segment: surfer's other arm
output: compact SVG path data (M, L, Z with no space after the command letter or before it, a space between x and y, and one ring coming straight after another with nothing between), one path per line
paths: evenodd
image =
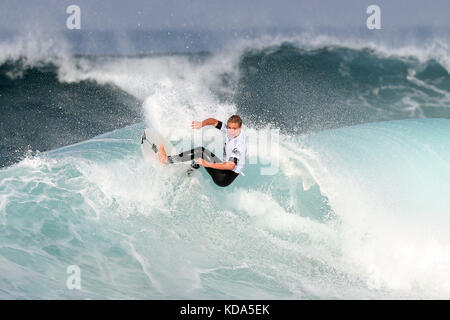
M201 121L192 121L192 129L199 129L205 126L210 125L211 125L215 127L217 126L219 121L213 118L208 118L204 120L200 122Z

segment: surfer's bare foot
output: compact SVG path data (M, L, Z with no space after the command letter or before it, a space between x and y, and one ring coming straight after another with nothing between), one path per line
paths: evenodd
M166 153L163 145L160 145L157 154L160 162L166 164L168 163L168 157Z

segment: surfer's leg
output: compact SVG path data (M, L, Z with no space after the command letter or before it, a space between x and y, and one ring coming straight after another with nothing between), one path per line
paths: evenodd
M196 153L195 158L202 158L207 161L209 162L218 163L222 163L222 160L209 150L203 147L199 147L197 150L197 155ZM200 151L201 149L201 153Z
M157 154L160 162L167 164L168 162L168 157L166 153L163 145L160 145Z
M168 163L175 163L182 162L191 161L198 158L201 158L209 162L219 163L222 162L220 159L209 150L201 146L187 151L185 151L177 155L168 156Z
M209 150L201 146L181 153L177 155L172 155L167 157L167 161L169 164L173 163L177 163L189 161L193 161L194 159L201 158L209 162L218 163L223 162L216 155ZM239 174L231 170L221 170L208 167L204 167L208 173L212 178L215 184L221 187L225 187L231 184L234 180Z

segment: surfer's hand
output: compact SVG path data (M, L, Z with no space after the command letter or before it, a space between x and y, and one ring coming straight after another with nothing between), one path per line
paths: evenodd
M199 159L195 159L195 163L203 166L207 167L208 162L201 158L197 158Z
M192 121L192 129L198 129L202 128L202 122L196 121Z

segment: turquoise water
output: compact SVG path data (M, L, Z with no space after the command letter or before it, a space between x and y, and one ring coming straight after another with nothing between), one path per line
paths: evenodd
M260 174L268 164L257 157L248 163L244 171L230 187L223 189L214 185L203 169L193 178L186 178L179 168L164 169L160 165L144 162L140 148L140 135L146 124L136 124L76 144L31 156L14 165L0 170L0 298L76 299L95 298L142 299L294 299L449 298L450 238L447 231L450 225L450 121L446 119L412 119L370 123L297 136L280 136L277 153L272 155L278 169L271 175ZM66 284L68 277L67 268L73 265L80 267L81 289L70 290ZM258 145L250 140L248 148L250 158L258 153ZM174 139L175 148L182 149L190 143Z

